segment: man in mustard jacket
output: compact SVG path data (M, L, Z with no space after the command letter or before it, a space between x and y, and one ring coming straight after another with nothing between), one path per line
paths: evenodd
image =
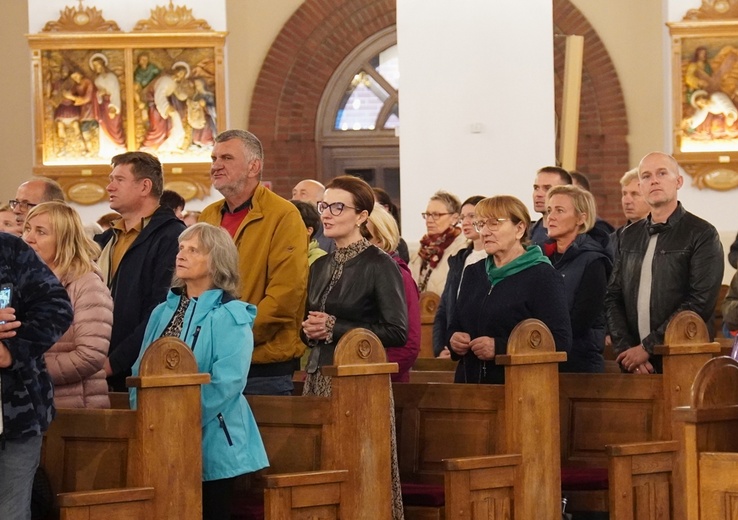
M224 200L213 203L204 209L199 220L225 228L233 238L239 252L239 266L241 278L241 300L257 305L257 316L253 327L254 352L244 394L290 395L293 389L292 376L305 347L299 336L300 325L304 314L308 277L307 246L302 218L293 204L272 192L261 184L263 164L263 148L257 136L242 130L228 130L218 135L212 154L211 179L213 186L224 196Z

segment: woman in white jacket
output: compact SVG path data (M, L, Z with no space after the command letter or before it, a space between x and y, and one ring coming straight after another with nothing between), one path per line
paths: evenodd
M108 351L113 319L113 302L109 291L102 279L94 260L99 254L99 247L86 236L80 217L74 209L61 202L54 201L40 204L32 208L28 214L24 226L23 238L54 273L68 292L74 311L74 319L71 326L57 342L45 353L44 358L54 385L54 403L57 408L110 408L108 389L103 367Z

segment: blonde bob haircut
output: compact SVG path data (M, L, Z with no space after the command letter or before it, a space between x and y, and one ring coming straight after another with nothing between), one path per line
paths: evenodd
M551 188L548 192L546 198L547 206L552 196L558 194L568 196L571 200L577 216L585 214L585 221L578 228L578 234L586 233L594 227L596 220L596 203L593 195L589 192L575 185L559 185Z
M226 230L206 223L198 223L184 230L177 239L179 243L185 240L196 239L201 252L208 255L208 269L213 287L221 290L235 297L239 297L239 283L240 279L238 267L238 251L231 237ZM185 281L177 277L175 272L172 283L173 288L184 288L186 285Z
M525 228L524 233L520 241L522 246L526 247L530 244L529 231L531 223L530 215L526 207L518 198L508 195L501 195L483 199L477 203L475 210L476 219L501 218L509 219L515 225L522 222Z
M397 223L392 215L379 203L375 203L374 208L368 219L373 228L372 235L378 246L387 253L395 252L399 244L399 231Z
M55 238L54 272L62 282L69 282L98 269L94 261L100 256L100 248L86 233L79 214L64 202L56 201L52 201L39 204L31 209L27 215L24 226L24 232L30 228L30 220L41 215L48 215L51 231Z

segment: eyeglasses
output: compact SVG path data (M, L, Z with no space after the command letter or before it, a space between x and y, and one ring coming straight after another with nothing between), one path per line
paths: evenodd
M498 230L502 222L511 220L507 218L493 218L489 219L479 220L472 223L475 230L479 233L481 233L485 227L490 231L494 231Z
M328 208L333 216L339 216L343 211L346 208L357 210L357 208L348 205L341 202L335 202L330 204L320 201L317 205L318 212L322 214Z
M440 213L436 212L428 213L423 212L425 213L421 213L421 217L425 220L431 220L435 221L439 219L440 217L452 214L452 213Z
M31 208L37 206L37 204L35 204L25 201L20 201L13 199L14 200L9 200L9 205L11 209L16 209L14 208L19 207L21 211L27 211Z

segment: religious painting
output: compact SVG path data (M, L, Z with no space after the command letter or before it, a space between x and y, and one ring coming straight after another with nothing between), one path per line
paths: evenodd
M135 131L135 148L156 153L161 159L209 160L218 126L215 59L213 49L203 48L193 48L164 49L134 49L133 84Z
M696 187L726 190L738 187L738 21L718 21L699 18L706 16L703 9L690 11L684 21L669 24L672 40L672 72L673 154L688 173L693 176Z
M125 121L126 117L125 67L123 50L95 49L91 50L49 50L41 53L41 63L43 106L43 162L49 165L67 164L71 161L84 164L107 161L114 155L126 151Z
M81 5L64 9L59 19L48 23L42 32L28 36L32 57L34 102L34 173L53 178L60 183L69 199L82 204L91 204L103 200L112 156L128 151L145 151L156 155L164 166L165 186L176 186L186 199L207 196L210 189L209 172L211 151L218 131L225 130L225 77L223 52L226 33L212 30L205 20L196 18L188 7L170 5L154 7L148 19L141 19L131 32L122 32L115 21L107 20L98 9Z

